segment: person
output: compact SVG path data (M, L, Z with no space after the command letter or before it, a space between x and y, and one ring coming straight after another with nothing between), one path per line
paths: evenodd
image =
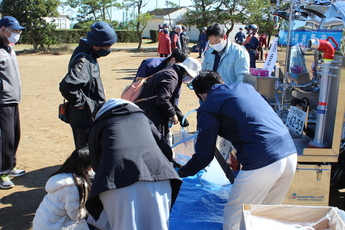
M67 229L82 230L89 229L88 225L86 221L87 213L85 205L90 189L90 180L88 172L91 168L89 150L86 146L81 148L74 150L59 169L50 176L45 186L45 189L47 193L44 197L37 210L33 222L33 230L52 229Z
M162 57L169 57L167 56L171 54L171 41L168 33L170 32L166 29L163 29L163 35L159 37L158 48L158 52L161 58Z
M0 160L0 189L9 189L14 187L14 184L9 177L15 177L24 175L26 171L16 168L17 159L16 155L20 139L20 126L19 105L21 98L21 82L17 59L15 52L10 44L18 42L21 34L25 27L21 26L17 19L11 16L4 16L0 21L0 53L1 57L0 80Z
M261 47L265 47L266 50L267 48L267 35L263 33L263 34L260 35L259 39L260 45Z
M201 56L205 50L207 43L206 30L208 29L205 27L203 27L198 39L199 49L199 54L198 58L201 58Z
M158 38L158 42L160 38L162 36L164 36L164 29L168 30L169 32L169 27L165 22L162 27L161 25L160 27L160 23L158 26L159 27Z
M251 37L248 43L243 46L248 50L248 51L250 58L250 68L256 68L256 61L258 52L257 50L259 46L259 41L257 33L259 28L254 24L248 26L249 30L250 35L251 33Z
M176 25L173 31L172 31L170 36L171 40L171 46L172 52L178 49L182 49L181 40L180 35L182 31L182 26L180 25Z
M232 83L239 82L243 81L244 74L249 73L249 57L248 53L244 48L244 47L234 43L227 39L223 29L221 28L220 24L216 23L211 25L207 28L206 35L209 42L210 48L205 52L204 59L202 63L202 70L210 70L217 71L222 77L227 84Z
M89 128L93 121L92 115L95 108L100 104L105 102L105 94L102 82L100 76L100 69L97 60L98 58L106 56L111 52L110 48L117 41L117 36L111 25L103 21L100 21L92 24L91 29L87 34L87 38L80 39L79 46L74 51L70 60L68 73L65 76L60 83L60 90L63 97L70 103L69 116L70 123L73 133L75 147L83 146L87 146L86 136Z
M178 170L179 175L183 177L192 176L209 164L214 157L216 141L218 135L231 142L237 152L236 157L242 166L231 188L227 204L224 209L224 215L223 230L238 230L241 218L242 204L281 204L288 190L294 175L297 163L297 155L295 146L288 130L279 117L265 100L250 84L242 83L224 84L219 74L213 71L202 71L192 82L195 93L203 102L197 110L197 126L198 134L195 146L195 153L185 166Z
M187 34L187 29L186 27L182 25L182 30L180 34L181 48L184 51L188 53L190 53L189 50L188 44L189 40L189 37L185 34Z
M181 50L175 50L167 58L163 57L155 57L146 59L142 61L137 71L137 73L134 79L134 81L135 81L137 77L147 77L167 67L169 67L176 63L181 63L188 57L188 53L185 52Z
M239 29L239 32L237 32L234 39L237 44L242 45L243 41L245 38L246 37L244 33L243 34L243 29L241 26Z
M246 34L245 32L246 36L245 41L241 44L244 45L248 43L249 43L250 40L252 35L249 33L249 26L247 26L249 25L245 26Z
M149 119L154 123L160 133L162 134L164 139L168 142L169 138L169 122L173 125L180 123L175 108L176 108L180 92L181 85L183 82L188 83L196 76L201 69L200 63L195 58L188 57L183 63L177 63L170 67L157 72L154 76L147 80L146 84L138 98L136 104L143 110L144 110Z
M96 174L92 184L90 195L86 204L87 210L96 221L103 209L112 229L119 229L134 230L139 229L162 230L168 230L169 224L169 212L177 196L181 185L181 181L171 163L172 151L155 127L140 108L131 102L121 99L109 99L96 114L96 119L90 130L89 141L91 164Z

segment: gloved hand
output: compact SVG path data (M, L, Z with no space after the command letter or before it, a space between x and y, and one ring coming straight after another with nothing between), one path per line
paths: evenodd
M175 106L175 110L176 116L177 116L180 123L181 127L188 127L189 125L189 123L187 119L184 119L184 120L183 124L182 121L184 116L182 112L178 109L179 108Z
M184 178L188 176L184 174L182 170L183 169L179 169L178 171L178 175L182 178Z

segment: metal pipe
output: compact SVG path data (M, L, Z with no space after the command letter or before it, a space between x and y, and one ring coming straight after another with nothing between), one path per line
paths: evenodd
M331 76L330 70L334 57L335 49L331 43L327 40L332 39L335 43L337 48L338 46L333 37L330 37L325 40L320 40L316 38L308 40L308 47L312 50L319 50L324 51L322 68L321 75L319 97L317 109L317 115L316 122L315 135L313 140L309 142L308 147L322 148L327 147L328 144L324 142L324 134L328 101L329 88Z
M328 144L324 142L324 131L325 127L326 115L328 103L328 91L330 78L329 76L329 72L330 66L332 61L327 60L322 64L322 68L320 86L319 97L317 109L317 116L316 121L315 135L313 140L309 142L308 146L311 147L320 148L327 147Z

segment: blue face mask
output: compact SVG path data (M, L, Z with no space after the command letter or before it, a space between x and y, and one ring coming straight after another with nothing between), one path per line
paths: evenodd
M102 49L99 50L95 52L101 57L103 57L109 55L111 51L111 49L106 49L108 50Z

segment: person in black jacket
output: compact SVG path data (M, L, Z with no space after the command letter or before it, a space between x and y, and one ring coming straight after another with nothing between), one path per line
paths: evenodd
M80 39L79 46L74 51L70 60L69 65L68 72L64 78L60 83L60 89L62 96L70 103L69 116L69 121L73 132L75 147L87 146L86 135L93 121L93 113L95 108L100 104L105 102L105 94L102 82L100 76L100 71L97 59L101 57L106 56L111 52L110 48L117 40L117 36L111 25L103 21L95 22L91 27L91 30L87 33L87 38Z
M164 69L157 73L152 77L148 79L142 92L136 101L136 103L140 108L144 110L149 119L155 124L159 132L163 135L164 139L168 142L169 134L169 122L173 125L179 124L179 120L177 115L176 108L180 92L182 82L188 83L190 81L196 76L201 69L201 65L195 58L188 57L183 63L177 63L170 67Z
M171 164L172 156L172 151L154 125L140 108L131 102L121 99L109 99L96 114L96 119L89 132L89 148L92 167L96 174L93 181L89 199L86 205L88 211L96 221L103 209L112 228L130 230L135 229L168 230L170 210L176 198L182 182Z

